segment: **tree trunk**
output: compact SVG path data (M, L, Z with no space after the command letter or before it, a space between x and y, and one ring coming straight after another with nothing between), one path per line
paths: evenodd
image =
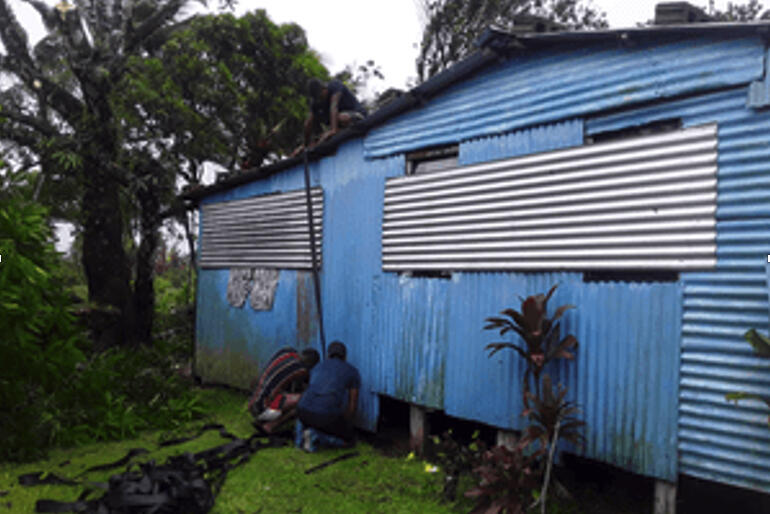
M154 267L154 257L158 242L159 216L159 203L155 191L148 189L138 193L141 212L140 217L141 242L137 253L136 276L134 289L135 327L134 333L136 340L140 343L150 344L151 340L154 312L155 300L153 283Z
M120 206L119 185L102 170L98 162L85 162L84 196L82 201L83 219L83 263L88 285L89 301L96 305L89 322L97 349L104 349L118 345L131 343L130 330L133 320L133 306L131 300L129 280L130 274L123 242L123 221Z

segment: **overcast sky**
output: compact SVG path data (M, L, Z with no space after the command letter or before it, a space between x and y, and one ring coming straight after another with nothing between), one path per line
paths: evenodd
M263 7L275 23L296 22L305 29L311 46L321 54L324 63L332 73L342 70L348 64L363 63L370 59L376 62L385 76L385 81L374 80L369 88L380 92L390 87L405 88L409 79L415 76L415 61L423 23L419 0L239 0L237 14ZM604 11L611 28L631 27L654 17L655 0L594 0L593 5ZM33 8L19 0L8 0L25 26L30 27L33 33L42 34L42 26ZM693 0L692 4L708 9L708 0ZM724 8L727 2L723 0L716 0L716 8ZM207 0L210 5L216 7L220 0ZM48 4L55 5L60 0L45 0Z
M239 12L263 7L274 21L280 23L294 21L305 29L311 46L320 52L324 62L331 72L336 72L355 62L362 63L371 58L380 66L385 76L385 81L375 81L372 85L376 91L382 91L390 87L404 88L409 78L415 76L415 64L424 21L420 6L423 0L328 0L324 1L312 0L240 0L238 8ZM637 24L653 18L657 0L594 0L593 5L604 11L611 28L633 27ZM707 10L709 0L697 0L690 3ZM726 1L716 0L716 8L724 8Z

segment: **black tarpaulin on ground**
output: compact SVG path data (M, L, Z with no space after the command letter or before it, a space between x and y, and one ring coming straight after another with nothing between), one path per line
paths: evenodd
M150 452L143 448L133 448L122 458L113 462L88 468L83 473L114 468L128 464L125 472L111 476L107 483L80 482L62 477L53 473L35 472L19 476L19 485L28 486L47 484L81 485L86 487L75 502L65 502L49 499L37 500L36 513L59 513L66 512L108 514L154 514L177 513L202 514L210 511L229 470L243 464L260 448L284 446L288 440L272 437L265 442L264 437L256 434L246 439L239 438L226 431L222 425L212 424L202 427L196 435L164 442L159 447L169 446L193 440L209 430L219 430L221 436L232 441L192 454L188 452L168 458L163 464L157 465L154 460L144 463L130 463L133 457ZM100 498L88 499L97 489L106 490Z

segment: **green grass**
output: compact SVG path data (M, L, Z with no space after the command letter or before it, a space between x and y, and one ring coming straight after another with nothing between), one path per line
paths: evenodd
M351 450L328 450L310 454L291 447L263 449L254 454L248 462L230 472L216 500L213 514L294 513L347 513L429 513L470 512L473 502L460 494L472 485L470 476L461 478L457 501L450 504L440 502L443 476L442 472L430 473L425 471L426 462L412 458L386 456L366 443L359 443L355 449L359 455L307 475L306 470ZM18 485L18 475L35 471L54 472L63 477L73 478L88 467L118 460L131 448L144 447L151 453L134 459L138 462L152 459L161 464L170 455L203 450L227 442L215 431L208 432L196 440L163 449L156 448L162 431L144 432L138 438L116 442L96 443L69 449L54 449L47 459L25 464L0 463L0 490L9 492L0 498L0 512L34 512L35 501L42 498L73 502L84 489L79 486L43 486L23 487ZM202 424L215 421L223 424L232 433L240 437L248 437L253 433L250 416L245 409L246 396L226 391L210 389L196 391L208 415L208 419L188 424L178 435L191 434ZM569 501L549 497L548 514L581 514L586 513L639 514L648 510L649 504L630 505L628 499L591 491L590 486L574 484L577 499ZM87 473L83 478L89 481L106 481L111 475L125 471L124 467L101 472Z
M467 512L472 504L464 498L451 505L439 503L442 473L426 473L425 462L415 459L385 457L366 443L359 443L355 449L361 454L308 475L304 471L350 450L332 450L309 454L291 447L265 449L257 452L245 465L230 471L212 513L298 512L309 513L320 512ZM7 495L0 498L0 512L33 512L36 500L44 498L73 502L83 489L78 486L19 486L17 478L20 474L36 471L51 471L66 477L74 477L88 467L120 459L130 448L145 447L151 454L138 457L137 461L154 459L161 464L168 456L188 451L194 452L226 442L214 430L193 441L163 449L156 449L161 432L148 432L135 439L116 442L91 444L71 449L58 449L51 452L48 459L25 464L0 463L0 491L8 491ZM199 392L202 402L211 414L209 421L222 422L229 431L242 438L251 435L250 417L244 408L244 396L221 390L204 390ZM85 480L104 481L111 475L124 470L118 469L85 474ZM189 425L189 430L203 423L199 422Z

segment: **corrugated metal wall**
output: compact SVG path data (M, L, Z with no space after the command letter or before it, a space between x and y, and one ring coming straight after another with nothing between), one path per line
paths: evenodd
M589 134L679 117L687 127L718 121L719 145L716 272L682 273L680 283L648 284L583 283L579 273L455 273L449 280L402 276L381 272L380 247L385 180L404 173L404 157L365 160L362 140L345 143L336 154L312 165L313 184L324 187L325 199L322 284L328 339L340 338L348 344L350 361L360 368L364 383L359 424L372 429L377 421L379 393L446 410L450 414L503 427L520 427L518 379L522 369L510 351L488 359L482 347L496 337L482 330L483 318L518 303L518 296L542 292L558 281L561 285L551 304L575 303L579 308L567 314L564 327L582 340L577 359L554 370L586 413L588 443L584 454L651 476L675 479L677 447L682 471L691 475L770 490L770 432L764 424L767 409L751 402L733 406L722 399L726 390L747 389L770 394L767 364L754 359L740 335L750 326L768 327L768 302L764 266L770 240L770 148L767 137L770 113L746 111L747 86L730 90L590 119L584 127ZM586 49L519 60L459 85L424 108L377 129L366 140L368 155L385 155L402 150L557 119L689 91L696 91L759 79L762 72L762 43L756 40L719 42L701 40L652 48ZM312 321L312 290L299 272L282 270L273 311L256 313L223 306L227 271L201 270L199 294L198 349L211 352L210 363L222 362L223 348L242 348L255 364L282 344L318 345ZM582 144L582 122L573 121L505 135L460 142L461 165ZM211 202L302 188L301 168L296 168L206 199Z
M716 126L712 124L651 136L639 136L610 142L493 161L414 176L391 178L386 184L383 231L383 269L387 271L431 269L466 270L653 269L710 269L716 261Z
M484 318L508 307L519 307L521 296L545 292L554 284L560 285L550 303L552 309L569 302L578 307L564 316L563 333L574 333L580 342L576 360L553 366L548 373L569 388L569 397L580 405L586 425L586 447L572 451L646 475L673 480L676 476L676 431L680 319L682 296L680 284L583 283L582 273L568 272L533 273L475 272L453 274L449 291L449 316L451 320L446 368L444 408L449 415L482 421L498 427L522 429L526 421L520 416L522 408L520 383L524 372L523 362L512 352L501 352L489 359L483 349L485 344L500 339L495 333L482 330ZM460 145L461 164L465 165L583 144L583 123L577 120L468 142L470 152Z
M196 373L207 381L222 383L246 389L262 369L272 354L283 346L292 345L300 349L311 347L320 349L312 276L308 271L285 269L280 270L272 311L256 311L248 307L234 308L226 300L229 269L199 268L198 275L196 326ZM225 202L240 201L262 196L300 190L304 185L302 168L293 170L207 197L202 201L201 210L205 211L209 206ZM313 165L311 172L313 183L318 184L317 168ZM202 234L206 229L205 217L200 229Z
M244 199L204 204L201 209L201 239L199 259L199 266L203 268L225 268L245 266L291 269L312 269L306 194L304 190L262 195ZM323 195L321 188L312 188L311 195L313 210L313 224L317 242L322 241ZM322 254L319 250L318 257L320 263Z
M379 414L379 393L391 390L381 384L394 376L395 363L403 362L403 369L413 375L400 375L399 393L406 399L411 396L414 384L426 383L434 361L425 362L420 356L422 339L414 335L413 355L401 350L402 335L411 334L426 305L420 294L412 295L412 321L404 323L393 338L386 341L380 332L383 301L398 303L393 297L382 295L388 287L380 269L380 231L385 178L403 174L405 163L403 156L364 162L361 139L344 144L333 157L310 164L311 184L323 188L324 199L321 283L327 341L340 340L348 346L348 360L358 368L362 377L362 388L359 398L358 425L369 430L375 430ZM320 348L312 282L307 271L281 270L273 310L260 312L228 306L226 299L227 270L201 269L199 273L198 312L196 335L199 373L206 379L244 387L249 384L241 378L257 372L273 352L285 345ZM255 182L205 198L205 205L301 188L303 184L302 167L297 167ZM415 398L427 404L432 391ZM388 377L383 377L383 362L389 362ZM431 358L443 359L443 354L436 351ZM229 375L229 370L242 368L237 374Z
M684 301L683 310L679 424L680 471L685 474L747 487L770 490L770 432L767 425L768 409L759 402L746 401L736 405L725 400L724 393L741 390L770 395L770 362L755 358L741 335L750 327L768 330L768 293L765 270L767 256L770 248L770 112L746 109L747 87L726 92L702 96L590 120L585 127L588 133L617 129L663 119L681 118L686 127L714 121L718 122L719 152L717 227L717 264L715 272L682 273Z
M764 43L760 38L724 40L697 38L665 41L659 36L644 42L630 40L618 41L613 47L605 41L597 44L583 44L571 51L563 47L561 53L548 50L523 52L522 57L514 57L490 72L460 83L438 97L428 100L425 107L410 112L370 132L365 139L366 157L379 156L505 132L525 127L587 115L597 112L699 91L746 83L761 78L764 71L763 57Z

